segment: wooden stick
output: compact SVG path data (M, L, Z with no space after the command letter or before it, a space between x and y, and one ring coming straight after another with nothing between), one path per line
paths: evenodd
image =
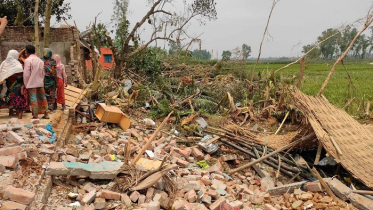
M128 165L129 163L131 148L131 133L129 133L128 140L126 147L124 148L125 150L125 155L124 164Z
M312 171L315 175L317 179L318 179L320 183L326 191L328 195L334 199L338 199L337 198L326 183L325 182L319 173L315 168L314 166L312 169Z
M255 158L255 154L236 145L230 142L226 141L222 139L218 140L220 141L230 146L231 146L236 149ZM285 167L281 167L280 171L285 175L289 177L293 177L293 174L288 171L283 168ZM264 163L274 168L278 167L277 166L276 164L267 160L263 160L263 164ZM301 179L299 178L295 178L299 181L301 181ZM307 179L310 177L304 177ZM251 166L252 167L255 165ZM298 170L297 172L299 172ZM255 159L254 160L255 162Z
M142 148L135 158L133 160L131 164L133 167L140 158L145 151L150 145L152 141L156 138L157 134L160 132L163 127L167 122L173 112L174 111L171 111L152 135L150 138Z
M288 111L285 116L282 122L279 127L275 133L276 136L278 132L279 132L287 118L290 112Z
M361 194L366 195L373 195L373 191L361 190L352 190L353 193Z
M201 93L196 93L192 95L180 102L172 104L171 107L173 107L184 104L186 102L187 102L194 97L200 94Z
M273 1L272 5L271 10L268 17L266 27L262 37L262 40L260 44L259 53L255 64L253 68L251 73L251 77L250 84L254 83L253 82L255 70L259 62L259 61L261 54L261 53L263 42L267 33L268 29L269 22L274 8L277 2L278 1L274 0Z
M277 184L277 181L279 176L281 165L281 159L279 155L278 156L278 163L279 161L278 167L275 178L275 184Z
M260 169L258 165L253 165L252 167L258 174L261 178L262 178L266 177L266 173L265 175L264 172ZM251 161L252 161L256 160L252 158Z
M338 154L342 156L342 152L336 141L334 139L332 135L330 135L331 140L333 144L333 145L335 148Z
M273 152L258 159L257 160L244 165L236 169L232 170L231 170L227 173L230 175L236 172L238 172L252 166L253 165L258 163L278 153L296 145L315 136L315 133L312 133L295 141L290 144L287 145L279 149L278 149Z
M286 185L290 183L295 179L302 173L300 172L297 173L297 174L284 184Z
M207 146L212 143L220 139L220 136L217 136L209 140L205 143L205 146Z
M319 142L316 156L314 163L314 165L318 163L320 159L321 154L323 146L320 140Z
M188 100L192 113L196 112L195 111L194 108L190 99Z
M299 89L301 88L302 78L303 80L303 75L305 68L305 56L303 56L300 61L300 70L298 78L297 88Z

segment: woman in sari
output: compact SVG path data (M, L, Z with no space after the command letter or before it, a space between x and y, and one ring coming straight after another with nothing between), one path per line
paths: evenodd
M25 61L29 56L26 50L27 49L22 49L24 50L21 50L19 54L19 58L18 60L21 64L23 69L24 69ZM31 106L28 106L29 102L28 104L28 94L26 88L24 91L24 95L23 95L26 101L27 105L25 109L26 112L31 112Z
M3 61L0 66L0 87L1 91L0 96L1 97L0 104L0 108L7 107L9 108L9 114L10 116L14 114L13 112L13 108L14 102L13 100L15 96L15 88L17 85L17 76L23 76L23 69L21 63L18 61L19 55L18 51L14 50L10 50L8 53L6 60Z
M64 64L62 64L61 59L61 58L58 54L54 54L52 58L56 61L57 79L57 98L56 102L59 104L62 104L62 108L65 109L65 100L64 89L67 85L67 77Z
M49 110L53 110L57 109L56 99L57 75L56 66L56 62L52 57L52 52L49 48L45 48L43 58L41 58L44 62L45 77L44 78L44 87L46 96L48 103L48 108Z

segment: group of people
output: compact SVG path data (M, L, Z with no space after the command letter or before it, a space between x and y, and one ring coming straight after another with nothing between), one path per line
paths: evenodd
M43 118L49 119L48 110L57 110L57 103L62 104L62 108L65 109L65 102L64 89L67 84L67 78L64 66L61 61L61 57L57 54L52 55L52 51L48 48L44 48L44 55L40 58L35 55L35 47L31 45L27 45L21 52L14 50L9 50L6 60L3 61L0 66L0 98L0 108L9 107L9 115L14 115L14 110L16 110L16 114L19 119L22 119L23 111L31 111L32 113L33 119L37 119L39 114L44 114Z

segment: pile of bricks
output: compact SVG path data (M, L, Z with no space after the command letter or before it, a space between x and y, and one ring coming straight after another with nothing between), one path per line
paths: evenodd
M30 146L34 147L33 145L39 147L39 152L43 153L53 153L53 151L49 149L54 147L50 142L51 132L45 129L45 125L40 124L40 120L20 120L16 118L13 118L7 122L0 124L0 146L0 155L0 173L5 172L5 168L10 169L15 169L19 160L26 159L27 157L27 153L23 148Z
M230 154L218 156L206 154L198 147L186 147L177 143L177 137L168 134L160 133L147 149L153 153L154 157L144 154L144 159L162 160L166 155L168 164L175 164L180 167L173 172L173 178L178 191L174 193L167 191L161 179L154 186L144 190L125 193L121 192L114 192L111 188L112 183L93 180L91 175L81 171L85 175L76 177L83 188L75 187L71 191L79 195L77 197L59 201L61 202L53 208L65 209L78 201L80 208L89 209L106 209L120 205L124 208L130 206L134 209L173 209L177 210L186 209L219 209L222 204L241 209L251 209L255 206L261 205L270 200L270 194L266 191L275 185L267 172L268 177L261 178L255 171L249 170L231 177L222 172L228 163L237 164L239 157L235 154ZM87 164L105 163L110 162L117 163L124 159L124 147L128 142L128 136L131 135L131 157L132 159L152 135L151 131L133 128L126 131L115 131L104 128L96 131L91 131L89 135L78 134L61 153L61 162L77 162ZM70 169L62 164L52 163L47 170L48 175L62 176L75 173L75 169ZM67 193L61 189L56 194L52 194L50 198L51 202ZM203 160L211 166L204 170L195 163ZM107 176L108 171L103 171L101 176ZM94 176L99 179L100 175Z
M46 157L42 155L47 153L52 154L54 153L53 149L54 145L50 143L51 132L47 130L45 124L40 124L40 120L22 119L13 118L8 121L4 121L0 125L0 199L1 209L27 209L29 205L33 202L35 195L33 191L34 185L39 178L41 169L40 161L45 161ZM19 165L21 160L27 160L27 159L40 164L40 167L27 168L27 164L24 166ZM28 173L23 173L23 171L27 171ZM18 180L22 178L24 180Z
M232 167L236 167L245 160L237 153L228 152L225 148L213 154L207 154L200 148L191 144L190 147L178 143L178 137L166 133L159 133L142 157L137 163L136 167L149 169L149 165L159 163L166 157L166 164L179 166L167 173L176 185L176 192L170 192L162 179L156 180L156 184L143 190L123 192L114 188L117 174L123 165L123 161L126 155L125 149L131 135L130 159L133 159L150 138L154 130L137 127L127 130L102 128L86 134L82 133L71 138L65 147L56 149L59 158L57 162L51 162L46 170L46 176L54 176L47 199L45 209L55 209L59 210L80 209L86 210L101 209L128 209L149 210L172 209L177 210L208 209L212 210L229 209L260 209L265 210L296 209L345 209L342 203L337 202L325 193L318 182L304 182L282 185L281 179L274 182L274 170L268 170L260 165L256 165L255 170L250 168L230 176L223 172ZM27 157L25 144L34 143L34 147L39 154L53 154L55 149L56 145L45 142L35 136L30 135L30 129L44 136L49 136L47 132L40 130L43 126L31 126L25 125L19 126L14 119L1 128L7 146L0 149L0 160L19 160ZM36 196L32 190L4 184L0 201L2 209L27 209L34 200ZM17 169L17 164L5 162L2 169L7 173L11 170ZM197 163L201 161L210 166L203 169ZM355 196L357 201L362 198ZM13 127L22 127L17 129Z

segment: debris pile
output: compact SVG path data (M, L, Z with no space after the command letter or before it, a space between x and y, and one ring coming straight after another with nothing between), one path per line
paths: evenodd
M0 126L0 191L2 195L0 199L1 209L27 209L34 200L36 193L35 188L38 185L49 157L54 154L54 150L57 133L62 129L54 125L62 120L62 113L51 114L56 117L53 121L36 119L36 120L12 118L8 120L4 120Z
M160 92L128 81L120 81L128 86L110 91L105 101L88 102L85 98L85 90L69 87L71 103L68 121L42 125L38 122L28 123L12 119L5 124L0 125L0 159L1 209L27 209L145 209L149 210L168 209L182 210L203 209L219 210L228 209L279 209L372 209L371 198L364 196L372 192L360 190L370 186L372 175L367 163L365 177L355 171L351 154L344 155L353 147L347 146L344 130L347 126L340 121L336 128L326 116L325 106L353 124L355 128L348 131L355 141L361 130L368 131L367 126L362 126L334 109L327 101L312 106L312 100L293 91L285 103L285 91L281 90L275 100L269 96L269 88L265 92L266 99L255 105L253 101L246 101L240 94L241 89L251 87L248 81L236 81L233 76L218 76L213 80L208 76L199 75L199 82L185 74L180 79L174 74L183 73L170 70L169 75L174 81L164 85ZM318 170L326 177L336 174L346 183L350 184L350 188L332 179L322 179ZM364 153L371 151L370 144L364 135ZM74 135L59 138L57 134L66 131ZM331 173L330 168L320 166L333 163L336 167ZM137 105L137 99L146 102L144 108ZM356 180L340 167L340 163L354 176ZM369 163L371 156L367 155L363 162ZM67 112L58 118L67 118ZM161 123L155 119L164 119ZM129 109L136 106L136 110Z

